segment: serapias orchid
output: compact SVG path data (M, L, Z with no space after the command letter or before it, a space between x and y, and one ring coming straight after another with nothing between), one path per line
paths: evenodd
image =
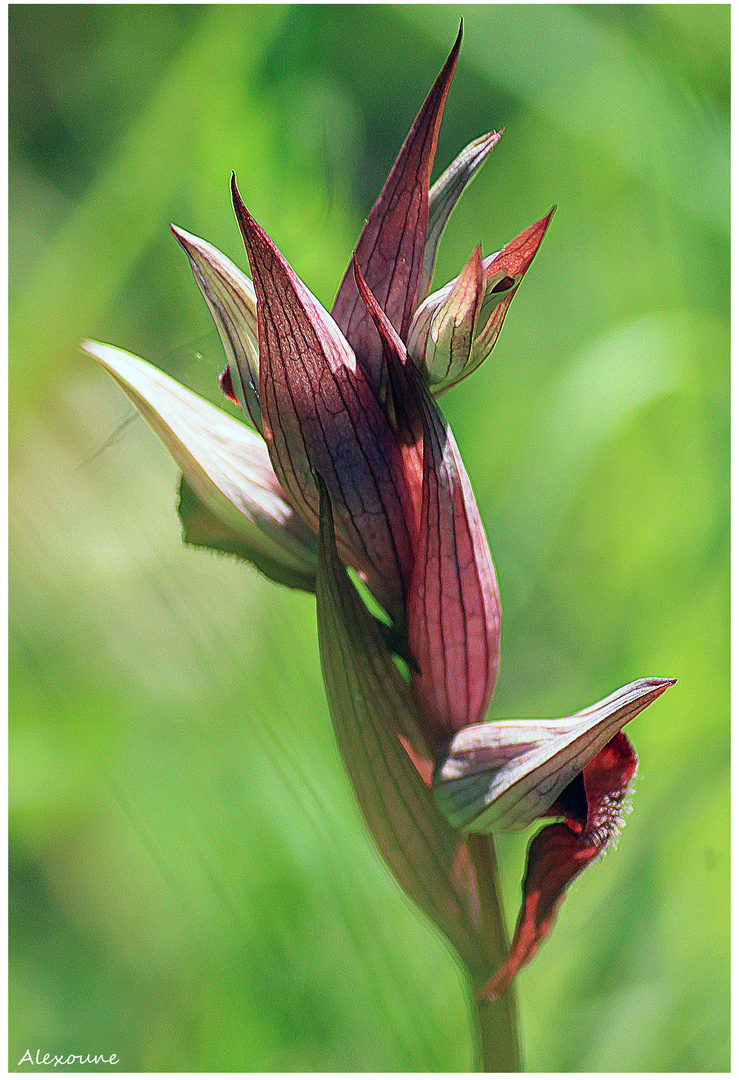
M500 995L547 932L569 881L608 843L637 761L621 727L671 684L667 679L641 679L585 712L561 721L484 721L498 673L500 636L499 591L485 533L459 451L434 396L464 378L490 354L509 306L544 236L553 210L487 259L477 247L458 278L429 296L438 242L453 206L500 137L495 131L471 143L433 186L429 186L440 121L462 39L460 33L405 142L363 229L330 314L312 295L246 208L232 176L232 200L250 264L252 280L211 245L173 226L219 329L228 360L220 386L252 419L256 432L221 412L143 361L108 345L87 342L84 347L111 373L164 442L183 471L179 508L186 541L244 557L276 581L316 592L322 669L337 739L369 829L400 884L449 938L471 973L480 1001ZM494 832L526 825L540 815L563 819L543 830L530 846L523 907L512 948L506 948L495 878ZM480 1005L486 1067L516 1068L517 1054L512 1007L506 995L495 1009ZM346 569L353 569L384 611L384 618L371 613Z

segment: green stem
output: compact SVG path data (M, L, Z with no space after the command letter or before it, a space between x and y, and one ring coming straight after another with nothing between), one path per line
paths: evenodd
M481 988L494 972L505 962L509 947L501 904L496 855L492 837L471 834L466 838L474 871L481 927L489 952L489 970L472 972L473 988L476 998L476 1008L481 1072L508 1072L521 1071L520 1051L517 1028L517 1011L515 993L512 986L495 1002L478 1002L477 996Z

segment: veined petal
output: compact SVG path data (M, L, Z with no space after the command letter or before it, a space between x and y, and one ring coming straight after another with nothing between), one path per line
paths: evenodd
M320 652L327 697L337 741L361 809L378 850L403 889L444 932L472 971L478 972L487 953L476 924L474 883L464 839L446 824L401 740L411 745L415 757L430 764L430 753L419 727L416 707L409 689L397 669L380 628L365 607L339 559L335 543L331 505L325 485L319 478L320 516L320 556L317 583L317 611Z
M441 300L438 304L423 304L414 318L408 338L408 353L420 369L433 392L437 393L461 379L468 364L484 293L484 272L479 245L462 272L455 280L451 289L445 289L443 300L438 292L435 296Z
M318 530L318 496L313 473L319 472L326 484L337 515L342 558L366 576L366 582L400 628L404 624L405 590L412 567L412 550L408 524L413 514L398 440L352 351L334 321L293 272L286 260L245 208L232 179L234 205L249 258L258 299L258 322L260 365L260 394L265 435L275 472L293 504L313 529Z
M429 196L429 219L423 265L419 282L418 301L422 301L428 294L432 282L438 245L450 215L466 186L478 172L493 147L499 141L503 130L499 132L493 131L473 141L464 149L430 189Z
M562 793L626 723L660 696L675 680L661 678L645 678L627 685L584 711L563 719L545 720L498 720L467 727L457 732L437 762L434 774L434 792L437 803L447 819L454 827L469 831L487 833L512 831L525 828L538 818L551 812Z
M418 378L424 434L423 497L415 566L408 602L408 642L420 672L414 675L414 685L429 726L441 737L483 718L497 681L500 641L500 609L497 582L487 540L467 474L449 425Z
M472 347L469 364L462 377L471 373L485 360L492 350L502 327L506 312L522 279L532 262L555 211L556 205L545 217L526 229L494 256L484 260L486 288L478 323L479 332Z
M252 281L230 260L211 244L172 225L171 230L189 258L195 279L213 316L226 353L228 364L228 387L233 390L236 400L251 419L258 431L262 432L261 412L259 402L259 363L256 295Z
M482 718L494 689L499 663L500 609L495 574L487 542L469 481L453 435L414 366L407 362L404 346L354 264L360 295L376 325L384 346L383 360L404 390L402 396L414 405L422 429L423 465L420 517L413 572L407 605L407 633L409 649L416 663L413 678L414 691L420 706L423 731L434 749L445 736Z
M269 576L299 587L313 589L316 569L316 539L288 501L273 471L264 441L256 433L189 390L152 365L114 346L88 341L82 346L116 381L168 449L193 492L227 531L223 538L231 544L231 552L250 559ZM205 532L200 532L201 539L191 541L208 545ZM273 563L279 567L279 574L268 572Z
M443 109L461 44L462 25L452 50L423 105L407 137L383 188L369 215L354 253L366 282L401 338L405 339L416 304L428 230L430 178ZM350 262L333 305L332 314L375 386L379 387L382 347L372 321L358 295Z

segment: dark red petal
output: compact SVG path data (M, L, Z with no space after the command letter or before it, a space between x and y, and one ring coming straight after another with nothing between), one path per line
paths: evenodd
M247 250L258 301L257 307L260 363L260 392L265 436L274 470L296 509L317 533L318 529L318 495L312 471L322 474L337 514L342 558L366 575L368 585L401 627L404 617L404 594L413 561L407 520L413 516L399 443L372 389L357 364L354 354L329 315L300 281L270 239L248 213L232 180L234 206Z
M409 649L417 664L412 680L421 707L424 732L435 750L442 738L481 719L488 705L497 676L499 654L500 610L495 572L474 496L454 437L414 366L406 361L404 347L354 264L362 299L380 334L384 350L383 361L404 386L405 395L413 400L423 428L423 473L420 521L412 581L408 597L407 630Z
M531 264L536 254L556 209L555 205L547 215L524 230L508 243L492 261L486 267L486 277L493 276L503 271L513 278L519 275L523 276Z
M408 642L420 672L414 675L414 686L424 709L426 722L439 738L483 719L499 672L500 608L494 567L472 489L450 428L419 378L424 434L423 497L413 577L408 600Z
M354 253L364 278L397 332L405 340L416 304L427 234L429 210L429 185L443 109L460 48L462 25L452 50L421 109L375 204L370 213ZM332 309L332 314L375 385L379 387L382 347L373 323L359 297L350 263L345 274Z
M504 991L520 967L532 958L549 932L567 888L575 877L599 854L604 851L609 841L617 835L622 807L629 783L637 767L637 759L629 741L623 732L619 732L582 772L589 811L585 826L575 820L548 826L539 832L529 847L526 873L523 885L523 904L506 964L488 982L481 993L481 998L495 999Z
M234 389L228 364L223 371L219 374L218 379L221 389L227 399L240 407L240 403Z

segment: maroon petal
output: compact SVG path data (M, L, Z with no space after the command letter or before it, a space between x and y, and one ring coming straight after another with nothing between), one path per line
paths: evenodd
M547 826L538 833L529 847L526 876L523 885L523 904L508 958L505 964L482 989L481 998L494 999L502 994L520 967L532 958L549 932L567 888L575 877L600 854L617 834L624 800L637 766L637 759L626 735L620 731L582 772L587 809L584 822L577 814L563 823ZM578 800L574 797L571 801L575 807Z
M405 394L413 399L423 431L423 472L420 520L413 575L408 596L407 623L408 646L418 668L413 673L414 690L421 706L423 730L435 750L442 738L483 718L497 679L499 654L500 610L496 578L486 538L469 480L450 428L405 353L405 348L363 279L355 261L358 289L383 343L383 361L397 378L404 380Z
M274 470L296 509L314 530L318 532L318 495L313 475L316 470L324 478L338 518L342 558L365 575L370 588L401 626L404 615L404 592L411 571L412 553L407 520L413 515L398 441L371 387L358 366L354 354L330 316L296 276L285 259L247 211L232 180L234 206L246 246L258 301L260 392L265 436Z
M362 231L355 254L364 278L397 332L405 339L417 301L420 277L427 235L429 212L429 185L443 109L461 44L462 24L453 48L418 115ZM359 297L350 263L344 276L332 309L332 314L375 385L379 386L382 347L373 323Z
M500 611L497 583L489 548L469 480L451 430L418 377L424 431L423 496L414 570L408 601L408 642L420 672L414 675L414 685L430 729L440 738L484 718L495 684L499 667Z

